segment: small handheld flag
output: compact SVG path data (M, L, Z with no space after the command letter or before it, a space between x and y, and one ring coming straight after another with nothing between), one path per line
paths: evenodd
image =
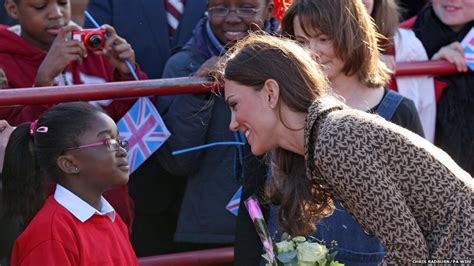
M118 129L122 138L128 140L129 144L129 149L128 156L130 168L129 173L134 171L168 139L171 134L166 127L161 117L151 101L147 97L138 99L131 109L123 116L117 124Z
M239 212L239 207L241 199L242 190L242 186L240 186L236 193L233 196L225 208L235 216L237 216Z
M466 64L473 72L474 70L474 27L473 27L464 38L461 44L464 49Z

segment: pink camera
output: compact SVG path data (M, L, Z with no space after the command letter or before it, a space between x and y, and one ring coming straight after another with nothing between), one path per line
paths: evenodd
M72 39L80 41L84 43L87 49L92 50L100 50L104 48L105 44L105 39L106 31L103 29L84 29L80 30L76 30L72 31Z

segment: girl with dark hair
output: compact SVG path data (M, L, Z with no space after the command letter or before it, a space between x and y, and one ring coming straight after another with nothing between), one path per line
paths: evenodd
M474 183L470 175L461 169L447 154L416 134L374 115L348 107L327 93L329 86L319 64L312 60L310 53L292 41L269 36L252 35L236 45L228 52L220 73L225 85L225 98L231 110L230 129L244 133L254 155L261 155L271 151L275 152L272 179L281 204L278 216L281 227L292 236L306 235L314 231L315 223L332 213L336 199L349 211L367 233L375 235L387 250L382 265L407 265L418 259L465 259L474 257L474 239L472 229ZM294 164L295 159L303 155L305 159L303 164ZM306 175L292 174L304 170Z
M102 196L105 191L113 187L124 185L128 182L127 142L120 140L114 121L101 110L87 103L80 102L60 104L48 110L36 121L19 125L12 133L6 148L3 175L3 215L10 217L21 217L26 229L16 240L11 259L12 265L89 265L93 264L108 265L118 264L129 265L137 265L137 260L129 241L127 228L120 217L115 212L113 208ZM45 185L49 178L57 183L55 194L45 199Z

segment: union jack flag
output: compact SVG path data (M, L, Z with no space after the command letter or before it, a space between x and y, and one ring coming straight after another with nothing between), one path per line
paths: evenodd
M151 101L147 97L139 98L131 109L121 118L117 125L121 137L129 142L129 146L128 159L130 167L129 168L129 173L133 172L169 138L170 134L158 112Z
M241 185L235 194L234 194L232 198L229 202L225 208L235 216L237 216L239 212L239 207L241 199L242 187Z
M474 28L471 28L471 29L468 33L464 38L461 44L464 48L464 49L466 64L470 69L474 71Z

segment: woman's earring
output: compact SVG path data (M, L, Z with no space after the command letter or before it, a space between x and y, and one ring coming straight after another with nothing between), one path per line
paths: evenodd
M77 174L79 171L78 167L74 167L76 168L74 169Z

